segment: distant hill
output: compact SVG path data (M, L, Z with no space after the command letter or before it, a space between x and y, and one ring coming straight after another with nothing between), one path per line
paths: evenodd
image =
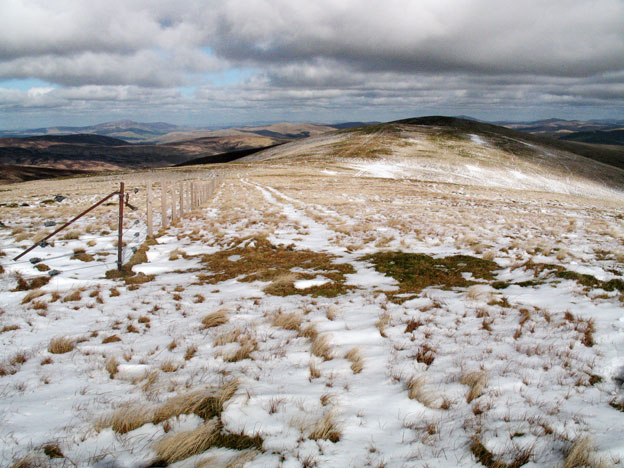
M467 132L478 132L486 134L495 134L542 146L577 154L590 159L624 169L624 148L616 146L598 145L552 138L538 134L521 131L503 126L450 117L438 116L399 120L394 122L413 125L439 126ZM502 149L508 149L509 143L501 140ZM521 151L522 147L517 147L516 151Z
M74 134L70 135L51 135L26 137L22 139L25 142L46 142L74 144L85 144L105 146L121 146L128 145L128 142L121 139L93 134Z
M623 125L615 121L588 121L568 120L552 118L552 119L541 120L530 122L495 122L495 124L514 129L519 131L551 137L552 138L578 141L582 141L576 137L568 138L567 137L574 134L581 133L621 129ZM598 143L596 140L591 143Z
M615 130L599 130L579 132L574 132L561 137L562 140L573 141L588 143L607 145L624 145L624 129L617 129Z
M0 137L18 137L37 136L60 135L87 134L94 134L122 139L128 142L141 142L149 140L162 135L176 131L184 130L186 128L162 122L142 123L126 119L88 126L70 126L48 127L22 130L0 131Z
M89 174L89 171L65 169L45 168L47 167L29 166L0 165L0 182L20 182L43 179L63 177L72 177Z

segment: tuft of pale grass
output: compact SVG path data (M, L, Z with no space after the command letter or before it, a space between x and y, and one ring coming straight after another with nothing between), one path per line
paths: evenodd
M467 298L476 301L482 301L487 302L492 299L493 294L491 288L487 285L478 284L476 285L470 286L467 290L466 294Z
M226 309L221 309L217 311L209 314L204 317L201 322L202 324L202 329L205 329L219 326L224 324L228 322L228 317Z
M328 307L326 314L326 317L331 321L335 320L338 314L339 310L338 305L337 307L334 303Z
M194 391L171 398L157 408L154 413L153 422L157 424L170 418L176 416L183 414L195 414L207 420L220 415L226 402L231 399L238 388L238 381L232 381L217 389L207 389Z
M70 352L75 349L75 341L67 337L56 337L51 340L48 346L48 352L55 354L62 354Z
M497 250L493 249L491 249L486 251L485 251L482 256L483 259L488 261L492 261L495 259L497 252L498 254Z
M164 372L170 373L171 372L175 372L181 367L179 363L171 359L165 359L160 365L160 369Z
M283 328L287 330L291 330L299 332L302 323L302 319L300 314L294 313L280 313L275 315L272 321L272 326Z
M319 335L313 342L311 346L311 350L312 354L325 360L329 360L333 359L332 348L329 335L325 334L326 335Z
M259 452L255 450L247 450L235 456L226 464L224 468L243 468L245 465L247 463L254 459L258 454ZM207 468L212 465L206 465L203 467ZM200 466L196 468L201 468Z
M595 444L592 441L588 436L581 436L575 440L575 441L567 454L562 468L579 468L583 467L592 468L608 468L613 466L597 456Z
M117 373L119 369L119 361L114 357L109 357L105 362L105 368L109 374L110 378L113 379Z
M316 361L315 359L311 359L309 363L310 381L314 379L318 378L321 376L321 372L319 368L318 369Z
M169 464L174 463L204 452L210 448L216 440L219 432L219 428L216 421L211 421L196 429L182 432L162 439L155 444L154 448L159 458Z
M360 351L358 347L354 347L346 353L345 358L351 362L351 369L355 375L362 371L364 362Z
M36 289L29 291L24 297L21 302L21 304L26 304L30 302L35 299L39 298L45 294L45 292L40 289Z
M311 340L312 341L316 340L319 334L314 324L309 324L309 325L304 328L304 329L300 331L300 336L302 336Z
M121 407L114 411L111 415L101 418L96 421L95 428L98 432L103 429L109 427L118 434L124 434L136 429L152 421L153 417L153 409L147 405L139 404L129 404Z
M417 401L429 408L436 409L440 408L440 398L436 392L426 387L426 379L424 375L420 375L420 376L412 378L407 382L408 397Z
M334 443L338 442L342 436L335 420L334 410L330 410L324 414L323 417L316 422L315 426L310 434L309 438L313 440L328 440Z
M376 327L379 331L380 335L385 338L386 337L385 330L390 323L391 319L390 315L387 313L385 313L381 315L376 323Z
M245 359L249 359L252 353L257 350L257 341L249 335L242 335L238 342L239 342L239 346L236 351L231 352L223 356L224 361L229 362L238 362Z
M486 372L480 371L474 371L466 374L461 378L460 382L461 384L469 386L470 388L466 398L467 403L469 403L482 395L485 388L488 382L488 377Z
M192 345L188 347L185 352L184 359L188 361L189 360L193 358L197 352L197 347L196 345Z

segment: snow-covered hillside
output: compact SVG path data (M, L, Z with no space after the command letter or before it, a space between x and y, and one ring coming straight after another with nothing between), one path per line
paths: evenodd
M211 201L145 244L144 182L171 173L135 173L124 178L128 187L141 189L131 201L141 207L127 218L127 260L137 246L132 275L107 280L106 271L114 269L116 206L105 206L79 222L72 233L16 263L10 260L30 243L46 219L66 219L113 190L120 178L91 178L4 186L0 196L2 272L0 287L0 458L3 466L182 467L498 467L621 466L624 459L624 230L622 194L604 167L579 175L572 156L561 155L570 173L548 161L539 175L533 158L518 156L514 167L503 166L502 152L483 136L452 140L445 152L437 142L414 133L397 146L390 137L344 133L273 150L273 160L234 164ZM171 172L180 177L209 177L209 169ZM60 203L47 202L58 193L68 197ZM51 278L43 265L61 273Z

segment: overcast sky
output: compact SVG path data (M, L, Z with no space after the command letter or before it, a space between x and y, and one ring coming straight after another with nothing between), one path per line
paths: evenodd
M529 120L552 117L624 119L624 0L87 0L0 0L0 129L58 125L85 125L124 118L195 125L212 125L261 121L311 121L386 120L432 114L469 115L490 120Z

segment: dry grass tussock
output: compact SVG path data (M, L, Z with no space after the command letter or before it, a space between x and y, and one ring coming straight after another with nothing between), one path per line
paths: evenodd
M209 314L204 317L201 322L202 324L202 329L205 329L219 326L227 323L229 319L227 313L228 311L225 309L221 309L217 311Z
M474 371L468 373L461 378L460 383L471 387L466 397L467 404L471 402L482 395L486 386L488 382L488 377L486 372L480 371Z
M95 425L95 429L99 431L110 426L117 434L124 434L136 429L152 421L154 416L154 411L152 407L142 404L128 404L119 408L109 415L96 420Z
M361 372L364 366L364 361L359 348L355 347L350 350L346 353L345 358L351 362L351 369L355 375Z
M252 353L258 349L258 343L256 339L251 334L247 333L243 333L238 337L237 342L240 346L235 350L223 355L224 361L229 362L238 362L245 359L249 359Z
M326 335L320 335L316 337L311 346L311 350L312 354L325 360L329 360L333 359L332 344L331 344L329 335L325 334Z
M226 384L219 389L210 389L198 390L174 397L170 399L161 405L155 410L153 421L156 424L172 417L184 414L195 414L206 420L219 415L223 410L224 405L234 394L238 388L238 384L235 380Z
M431 389L426 387L426 380L425 376L421 375L420 376L412 378L407 382L408 397L417 401L429 408L437 409L441 407L441 402L439 397L439 393Z
M159 405L153 406L142 404L126 404L119 408L109 415L98 419L95 423L95 428L99 431L106 427L110 427L119 434L124 434L140 427L148 423L158 424L171 418L186 414L195 414L205 420L220 416L226 402L231 399L238 388L238 382L232 381L219 388L213 388L194 391L174 397Z
M493 294L491 288L487 285L483 285L480 284L471 286L467 290L466 295L468 299L475 301L482 301L487 302L492 299Z
M105 364L105 368L107 372L108 372L111 379L113 379L117 373L119 369L119 361L114 357L110 357L106 359Z
M166 437L156 443L154 448L159 458L169 464L174 463L204 452L212 446L218 437L219 432L219 428L216 421L211 421L196 429L179 433L171 436Z
M170 464L204 452L212 447L221 447L236 450L261 449L263 441L258 435L251 437L242 433L236 434L231 433L225 430L221 422L218 418L214 418L201 426L192 430L181 432L177 434L165 437L155 444L154 448L161 461ZM226 466L241 466L234 463Z
M272 326L283 328L287 330L299 331L302 323L302 319L300 314L294 313L280 313L275 315L272 321Z
M612 464L600 458L596 453L596 447L590 438L586 436L581 436L575 441L567 454L562 468L579 468L583 467L594 468L610 468Z
M62 354L70 352L75 349L75 341L67 337L56 337L51 340L48 346L48 352L55 354Z
M341 433L338 427L335 418L334 410L330 410L324 414L322 418L317 421L309 437L311 440L328 440L334 443L339 441L341 437Z

